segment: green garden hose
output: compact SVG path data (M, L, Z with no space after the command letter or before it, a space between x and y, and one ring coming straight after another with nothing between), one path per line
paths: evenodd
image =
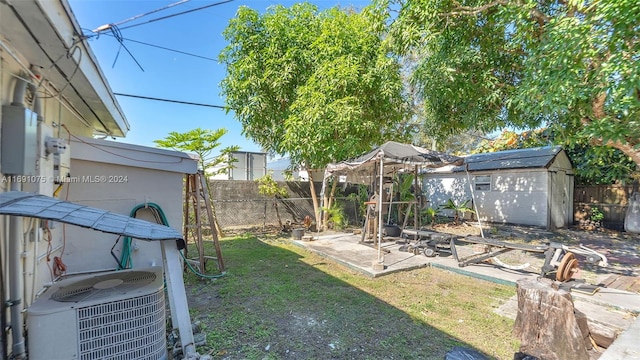
M130 217L136 218L137 212L142 209L149 209L153 215L157 223L167 226L170 226L165 214L160 206L154 203L137 204L130 212ZM131 237L124 237L122 254L118 266L118 270L120 270L132 267L131 250L132 241ZM225 275L227 272L222 272L221 274L211 275L202 274L192 267L185 257L183 251L178 251L188 268L198 277L211 279L215 278L219 278Z

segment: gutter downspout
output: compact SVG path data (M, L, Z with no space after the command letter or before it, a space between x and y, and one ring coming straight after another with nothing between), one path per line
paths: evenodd
M23 218L19 216L9 216L8 260L9 290L9 299L6 304L10 309L12 340L12 351L14 359L24 359L26 355L23 328L24 321L22 312L23 306L21 297L24 285L22 281L21 251L23 233ZM15 87L12 105L17 106L25 107L24 100L28 83L22 79L18 79ZM21 182L11 181L10 186L10 191L22 191L22 186ZM6 174L9 175L21 175L19 174Z
M13 342L12 351L14 359L24 359L25 353L25 345L23 333L23 326L22 301L21 296L23 292L23 286L21 272L21 246L23 242L19 240L23 233L22 229L23 225L22 217L18 216L9 216L9 222L8 271L10 275L9 291L10 299L6 302L10 309L11 323L11 330ZM10 191L21 191L21 183L12 181L10 187Z

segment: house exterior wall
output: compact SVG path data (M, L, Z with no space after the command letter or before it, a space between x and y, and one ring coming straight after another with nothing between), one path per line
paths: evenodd
M228 164L220 164L212 168L207 170L209 173L209 180L254 180L263 176L267 173L267 154L262 152L235 151L228 154L229 158L233 163L233 168L225 172L217 173L219 171Z
M234 160L233 168L230 170L229 179L234 180L255 180L265 175L266 175L267 161L267 153L249 152L244 152L240 151L238 152L234 152L230 154Z
M60 197L72 202L102 209L129 216L133 208L140 204L155 203L161 208L171 226L178 230L182 229L183 218L183 180L186 173L194 173L196 169L196 161L182 153L160 149L149 148L122 143L92 139L85 139L81 141L73 141L73 145L70 170L72 175ZM80 272L115 269L118 265L111 253L113 246L113 252L118 259L122 253L123 239L118 239L117 235L101 233L94 230L67 226L63 258L68 272ZM162 255L160 251L160 243L133 239L132 250L132 266L136 268L162 264ZM140 210L137 215L142 219L156 222L150 210Z
M129 126L87 43L76 40L81 31L66 0L23 0L19 1L0 1L0 144L4 145L0 152L6 159L0 162L0 191L19 190L38 193L67 200L78 200L128 215L127 205L141 200L156 201L167 211L170 223L180 226L182 183L185 167L162 163L157 167L143 166L126 169L127 181L107 181L108 185L87 181L59 184L55 182L65 175L54 172L55 156L45 151L47 137L69 144L73 139L107 133L112 136L125 136ZM53 274L55 258L59 256L68 267L66 273L114 267L113 263L105 265L111 253L92 249L92 242L106 235L89 229L82 233L74 233L74 227L48 221L20 217L0 216L0 253L7 262L3 280L10 293L6 295L16 303L7 311L12 330L7 332L9 353L18 358L25 356L24 312L59 274ZM77 174L116 175L128 165L114 159L113 164L77 159L72 163L70 154L75 145L67 146L62 163L66 174L68 168ZM180 275L179 281L174 281L173 298L182 302L177 306L186 309L186 298L181 298L182 284L178 257L171 253L171 261L165 261L174 274ZM155 249L146 250L143 243L134 254L134 265L142 266L157 258L156 265L162 265L162 258ZM181 337L188 332L183 321L179 320ZM193 161L182 156L173 157L183 163ZM29 131L20 131L21 124L29 124ZM175 310L172 305L172 316L184 309ZM26 144L23 151L18 150L20 144ZM25 87L31 88L22 95ZM179 313L182 320L185 310ZM28 344L35 346L35 339Z
M112 176L113 182L104 181L72 183L68 185L69 192L68 200L78 204L99 208L128 216L136 205L148 203L157 203L165 214L170 225L179 230L182 226L182 188L183 174L112 164L101 163L72 159L73 175L97 180L107 175L108 181ZM115 245L114 252L118 258L122 252L123 239L118 239L117 235L98 232L94 230L68 226L66 232L67 236L64 257L68 273L101 270L114 270L118 265L111 255L111 248ZM160 243L133 239L132 267L162 266L162 255L160 249ZM149 211L140 211L141 218L155 222Z
M41 120L37 125L37 134L38 150L35 157L26 160L38 163L33 174L27 177L16 177L23 191L36 192L46 195L51 196L56 186L53 181L53 156L44 152L42 145L43 139L47 136L63 139L68 142L69 133L79 136L92 136L92 129L86 126L65 106L56 98L44 93L44 88L38 88L37 92L40 96L41 107L40 112ZM27 235L22 248L24 274L14 276L23 276L25 297L22 301L26 307L33 301L43 285L52 281L50 268L51 261L47 262L47 257L51 260L56 256L60 256L63 235L61 226L46 229L45 223L37 220L24 219L24 231ZM0 116L0 129L5 121L21 121L13 118L8 118L4 106L12 106L14 94L18 82L25 77L25 68L29 62L4 41L0 49ZM0 162L0 192L9 191L11 176L3 171ZM7 242L15 239L6 239L2 236L4 240L0 242L0 254L7 254ZM7 223L0 220L0 234L6 234ZM52 251L47 251L50 243ZM33 104L24 104L29 108ZM5 138L13 134L4 134ZM4 40L0 33L0 41ZM66 129L59 125L65 124ZM0 141L7 140L0 137Z

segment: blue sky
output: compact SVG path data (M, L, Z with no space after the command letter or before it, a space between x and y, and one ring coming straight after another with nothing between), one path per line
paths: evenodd
M109 31L88 39L89 43L113 91L118 93L188 102L224 106L224 100L220 95L219 85L225 74L225 67L217 61L218 54L227 45L222 35L224 29L239 7L244 5L263 12L270 6L278 4L289 6L299 1L258 0L246 1L239 0L156 21L151 20L213 4L221 0L191 0L119 25L125 46L133 56L129 55ZM153 140L165 138L170 131L184 132L199 127L207 129L225 128L229 131L222 139L221 148L231 145L239 145L243 151L260 151L260 147L241 134L241 126L232 115L221 109L116 96L131 127L126 137L117 141L155 147ZM103 24L116 23L180 2L177 0L69 0L73 12L86 35ZM334 6L362 8L368 4L368 0L327 0L312 2L323 8ZM137 43L141 42L195 55L191 56Z

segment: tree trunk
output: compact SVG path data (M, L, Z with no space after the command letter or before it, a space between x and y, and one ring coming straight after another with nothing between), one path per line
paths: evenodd
M638 167L640 167L640 151L631 144L627 143L624 144L620 142L609 141L604 145L610 146L617 149L621 151L628 156L635 162Z
M330 191L328 197L325 193L325 201L326 207L327 209L331 209L335 200L335 193L337 186L337 181L334 177ZM325 211L323 215L323 220L322 229L326 231L328 228L329 212Z
M581 329L576 319L572 298L569 292L558 289L557 284L550 279L541 278L537 279L522 279L517 281L517 288L518 310L513 332L521 341L520 352L529 355L542 359L554 360L577 359L588 359L587 347L585 339L589 337L588 330Z
M316 193L314 181L312 174L312 170L306 167L305 168L308 174L308 177L310 189L313 205L316 224L317 228L320 229L322 224L317 194Z
M277 196L275 197L274 206L277 218L279 225L279 229L282 230L284 229L279 212L278 203L279 200Z
M609 146L619 150L629 157L640 167L640 149L637 147L639 139L627 137L625 142L608 140L606 142L602 139L596 139L598 138L591 139L591 144L602 146ZM602 119L606 117L605 105L607 98L606 92L594 97L591 104L594 119ZM584 127L592 121L588 117L581 120Z

